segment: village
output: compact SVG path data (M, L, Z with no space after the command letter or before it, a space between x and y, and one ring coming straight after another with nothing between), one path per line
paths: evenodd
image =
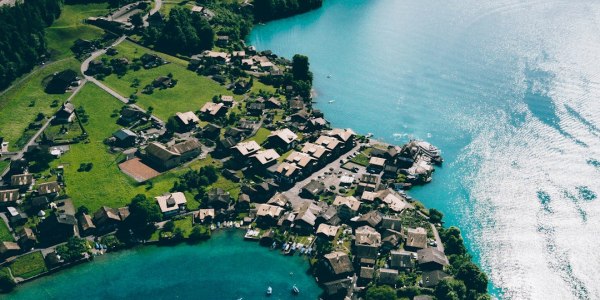
M80 72L68 69L55 73L47 88L71 94L63 103L54 102L55 114L40 119L29 142L20 150L9 151L8 142L3 142L1 155L11 162L3 173L0 187L1 225L6 228L0 247L0 257L18 284L123 247L144 244L171 244L186 240L210 238L212 230L245 230L245 238L287 255L303 255L310 260L311 270L324 290L323 299L360 299L370 286L389 286L395 289L413 287L420 290L413 299L431 299L435 288L443 279L452 277L439 229L443 231L439 211L431 212L405 192L413 186L430 183L436 166L444 161L439 150L428 142L412 140L401 146L390 145L347 128L333 128L320 110L314 107L310 91L296 81L300 66L308 72L308 63L301 55L289 60L230 39L227 35L216 35L216 49L203 51L184 60L174 59L136 45L136 40L124 35L102 48L79 39L75 46L87 53ZM76 182L71 178L93 173L100 168L107 168L150 199L160 214L160 221L150 223L153 232L145 239L134 239L128 221L131 205L99 203L91 211L82 200L83 187L73 183L94 181L89 175ZM148 104L163 93L185 90L186 76L211 81L221 92L176 103ZM110 118L95 112L93 105L74 103L90 84L107 96L113 108ZM83 159L75 166L68 158L91 144L105 152L110 159L100 165ZM105 23L125 22L121 30L131 30L129 7L114 13L120 15L90 19L89 23L102 27ZM112 80L147 71L152 81L135 78L131 84L135 91L130 95L119 93ZM12 269L26 259L36 265L20 276ZM214 18L214 11L195 6L190 9L206 18ZM108 130L94 130L101 122ZM160 71L168 66L176 72Z

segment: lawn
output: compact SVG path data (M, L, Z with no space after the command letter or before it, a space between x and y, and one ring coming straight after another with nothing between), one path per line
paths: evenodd
M353 158L350 161L362 166L366 166L369 164L369 160L370 160L368 156L362 153L360 153Z
M193 1L189 1L185 0L181 1L182 0L176 0L174 1L163 1L162 8L161 6L160 13L167 16L168 16L169 12L175 7L186 7L190 9L193 7Z
M61 15L46 31L46 37L52 57L55 60L73 56L73 54L70 49L74 42L78 38L91 40L99 38L103 36L104 32L103 30L94 26L88 25L83 22L87 17L104 15L109 12L108 3L97 3L70 5L64 5L62 9Z
M13 237L9 229L4 221L0 220L0 241L14 241Z
M42 113L48 116L53 114L59 107L51 107L53 100L58 100L60 103L64 101L71 95L70 93L60 94L48 94L44 92L44 82L48 80L52 74L66 69L79 70L79 62L72 58L51 63L42 68L36 69L31 75L21 82L15 85L5 93L0 96L0 136L3 136L9 143L9 150L13 151L19 149L22 145L26 143L27 137L23 135L29 123L34 121L38 113ZM14 119L18 115L18 122Z
M47 271L47 268L41 251L37 251L21 256L11 263L10 268L14 277L20 277L26 279L37 275Z
M5 159L7 160L1 160L0 163L0 173L2 173L10 164L10 159Z
M165 121L177 112L192 111L197 111L207 102L211 101L213 96L223 94L232 94L227 89L208 77L200 76L194 72L187 70L187 61L182 60L165 54L158 54L171 63L160 67L146 70L142 69L138 71L129 70L125 75L120 78L116 75L111 75L105 78L104 82L122 95L127 97L135 93L138 95L137 104L144 108L153 107L155 115ZM152 95L140 93L144 86L151 84L153 80L160 76L165 76L170 73L173 74L173 78L179 81L175 87L163 90L155 89ZM115 47L120 53L114 57L126 57L131 61L135 58L139 57L145 53L156 53L152 51L128 41L126 41ZM130 87L135 79L140 80L140 86L137 88Z
M256 133L253 137L248 138L247 140L252 140L256 141L259 145L263 144L267 139L271 133L269 130L261 127Z

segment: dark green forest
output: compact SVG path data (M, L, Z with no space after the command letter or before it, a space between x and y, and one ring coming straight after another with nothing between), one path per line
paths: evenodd
M5 6L0 9L0 90L8 87L12 81L23 74L27 73L36 65L43 60L47 53L47 47L44 36L44 30L60 15L62 0L28 0L23 3L18 4L13 7Z

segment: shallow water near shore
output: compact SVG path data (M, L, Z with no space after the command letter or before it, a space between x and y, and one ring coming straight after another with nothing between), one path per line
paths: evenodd
M308 261L299 257L282 256L279 251L272 251L253 242L243 241L243 232L239 230L228 230L215 233L211 239L198 245L156 246L139 247L135 249L112 253L98 257L93 262L80 265L33 281L18 287L16 291L8 295L8 299L176 299L263 299L316 299L322 292L312 276L306 273L308 269ZM295 296L290 291L295 283L302 293ZM269 285L273 288L273 295L267 298L266 290Z
M493 296L507 299L600 299L600 256L596 250L600 245L600 204L596 198L600 190L600 45L600 2L590 0L516 1L435 0L413 1L385 0L326 0L323 8L306 14L255 27L248 41L260 50L271 49L274 53L288 57L300 52L309 56L318 94L317 106L336 127L351 127L362 134L371 133L385 141L399 144L411 138L426 139L442 149L446 162L436 172L432 184L411 190L411 194L427 205L444 211L447 225L460 225L470 251L490 276Z

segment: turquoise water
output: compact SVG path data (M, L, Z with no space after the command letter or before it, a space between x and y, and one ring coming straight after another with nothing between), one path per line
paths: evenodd
M244 241L240 231L227 231L213 235L213 239L198 245L182 245L171 247L142 247L134 250L119 252L96 258L94 262L81 265L25 284L9 295L10 299L192 299L256 299L316 299L321 291L311 275L307 274L308 262L298 257L285 257L277 251L270 251L256 243ZM291 295L291 288L295 283L302 293L296 296ZM267 286L272 286L274 294L270 297L265 296Z
M600 186L600 30L600 2L589 0L448 0L403 1L399 0L326 0L322 9L255 28L248 40L259 49L271 49L275 53L289 57L296 53L308 54L314 74L317 106L335 126L353 128L362 133L371 133L388 142L403 142L410 138L427 139L442 149L446 160L429 186L411 190L412 194L428 206L442 209L448 224L461 226L470 251L490 276L494 295L507 299L600 299L600 257L596 250L600 245L600 205L596 199Z

